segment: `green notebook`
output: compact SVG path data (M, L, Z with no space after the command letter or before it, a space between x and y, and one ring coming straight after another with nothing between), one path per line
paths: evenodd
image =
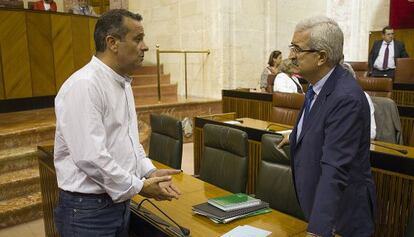
M224 211L229 211L236 210L244 208L251 207L261 204L261 200L254 198L242 193L236 193L238 194L234 194L215 198L208 199L208 204L212 205Z

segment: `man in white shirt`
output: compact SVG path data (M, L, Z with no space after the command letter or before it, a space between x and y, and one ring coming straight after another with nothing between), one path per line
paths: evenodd
M392 28L387 26L382 29L382 36L383 40L375 41L368 58L369 74L374 77L387 77L394 78L396 63L396 58L405 58L409 57L407 52L406 52L404 43L399 41L394 40L394 32Z
M59 201L54 213L55 223L61 236L101 236L128 236L129 206L129 199L137 194L159 200L169 200L179 197L180 191L171 184L171 175L179 173L179 170L157 170L146 156L138 137L137 118L129 75L135 71L142 63L144 54L148 49L144 41L144 32L141 16L122 9L109 11L100 17L96 23L94 35L96 48L96 54L89 63L69 77L62 86L55 100L56 126L54 161L59 189Z

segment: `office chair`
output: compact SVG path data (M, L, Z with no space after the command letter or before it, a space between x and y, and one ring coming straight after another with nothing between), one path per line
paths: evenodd
M171 117L163 115L155 114L150 114L151 133L149 151L149 158L160 162L175 169L181 169L182 155L183 143L182 126L181 121Z
M246 132L236 129L224 126L210 124L206 124L203 129L204 139L204 146L200 170L200 179L207 182L220 187L228 191L235 193L245 192L246 188L247 178L248 152L248 137Z
M281 135L267 134L262 135L261 148L261 165L260 163L256 187L256 197L264 201L269 203L270 207L277 210L298 218L304 220L304 215L299 205L294 188L292 173L291 168L289 146L285 146L282 150L277 149L277 144L279 144L283 137Z

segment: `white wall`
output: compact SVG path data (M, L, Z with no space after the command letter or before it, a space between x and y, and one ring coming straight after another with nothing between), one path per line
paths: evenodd
M161 49L210 49L212 53L208 56L202 55L188 55L188 63L189 95L194 96L221 98L221 88L256 87L270 52L275 49L281 50L284 58L288 56L288 49L295 25L302 19L313 16L326 15L335 19L343 29L345 36L345 54L346 60L354 61L359 60L367 60L368 44L368 35L370 30L378 30L388 24L389 6L389 0L254 0L129 0L129 10L140 13L144 18L144 25L146 36L146 41L150 48L145 58L146 62L155 63L155 45L159 44ZM176 54L172 55L162 54L161 59L166 73L171 73L173 82L178 82L179 88L179 94L184 95L184 62L183 55Z

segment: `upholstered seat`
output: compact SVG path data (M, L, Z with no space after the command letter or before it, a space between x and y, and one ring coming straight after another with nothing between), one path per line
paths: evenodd
M385 97L392 98L392 87L393 83L391 78L366 77L361 77L357 79L358 82L365 92L367 92L370 96Z
M182 153L183 142L182 129L182 125L180 121L168 116L155 114L151 114L150 117L151 130L152 130L151 134L149 152L149 158L160 162L166 165L176 169L181 169Z
M269 74L267 79L267 83L266 92L271 93L273 93L274 82L276 75L272 74Z
M224 126L210 124L206 124L203 129L204 139L204 147L200 170L200 179L234 193L245 192L246 188L247 176L248 154L248 137L246 132L236 129Z
M396 60L395 81L397 83L413 83L414 81L414 58L399 58L397 59Z
M256 197L269 203L270 207L277 210L304 220L304 216L300 207L295 193L291 168L289 151L289 147L285 146L283 150L276 149L282 139L281 135L266 134L262 136L261 147L261 162L258 175L256 187Z
M357 78L362 77L366 77L368 73L368 62L348 62L351 66L355 73Z
M271 113L270 121L272 122L285 124L290 125L294 125L302 107L304 102L304 94L293 93L273 92L273 105Z

